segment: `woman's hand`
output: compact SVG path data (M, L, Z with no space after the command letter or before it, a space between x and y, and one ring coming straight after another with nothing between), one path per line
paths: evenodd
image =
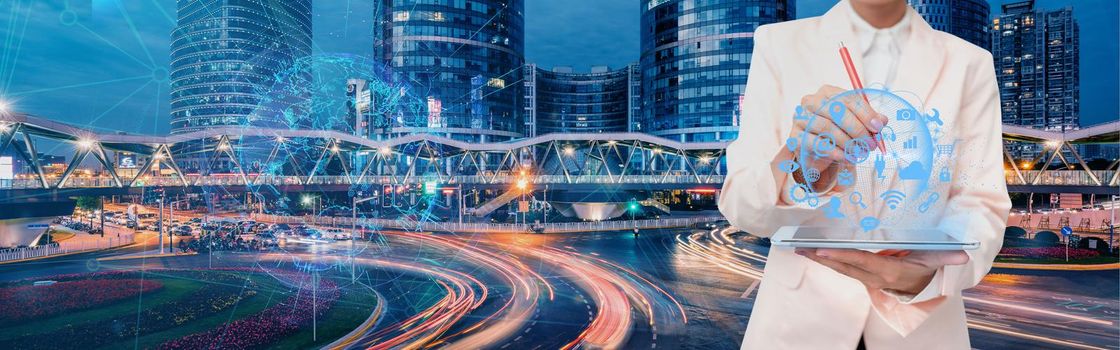
M801 107L805 113L810 113L818 116L811 122L805 118L795 118L789 137L804 143L802 148L815 147L816 141L822 137L831 138L836 147L822 157L814 151L794 153L787 149L776 156L774 164L806 154L810 159L796 159L803 167L810 167L820 171L820 179L810 184L816 192L832 185L841 169L851 166L844 162L844 148L850 140L864 138L869 146L875 146L876 142L872 135L881 131L888 121L886 117L876 112L856 94L851 94L830 102L835 96L847 91L836 86L824 85L815 93L803 96L801 100Z
M853 249L810 249L798 248L794 252L859 281L869 288L879 289L912 296L922 291L930 282L938 269L947 265L960 265L969 262L969 257L964 251L914 251L910 253L879 254Z

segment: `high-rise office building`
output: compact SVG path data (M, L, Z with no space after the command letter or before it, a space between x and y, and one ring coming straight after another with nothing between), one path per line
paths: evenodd
M1000 92L1002 121L1005 123L1055 131L1073 130L1079 128L1079 29L1070 7L1056 10L1035 10L1033 0L1006 3L1002 7L1002 14L992 21L991 46ZM1044 150L1037 144L1012 143L1008 145L1011 156L1026 160L1036 157Z
M552 133L629 132L631 122L636 116L637 109L632 98L635 92L631 82L639 79L634 76L639 72L636 64L612 71L606 66L593 67L589 73L575 73L568 67L557 67L550 71L537 68L534 64L529 64L525 73L527 78L525 86L526 117L532 129L527 129L527 137Z
M990 36L987 29L990 15L990 6L986 0L908 0L911 6L935 29L952 34L985 49L989 47Z
M1035 9L1033 0L1003 4L1002 14L992 22L992 50L1000 91L1003 123L1058 131L1076 129L1079 125L1079 29L1071 7L1048 11Z
M375 10L379 25L374 29L375 53L392 71L394 78L412 87L409 92L427 101L427 114L419 117L394 119L385 136L420 132L438 134L465 141L478 142L505 141L523 136L521 81L524 52L524 0L381 0Z
M736 139L738 132L739 98L743 91L750 66L750 57L753 47L753 33L758 26L795 18L795 2L791 0L643 0L641 7L641 45L643 132L685 142L698 142Z
M312 35L311 0L178 0L177 25L172 34L170 83L171 89L171 133L181 133L219 126L245 126L290 127L291 114L302 113L291 109L277 110L261 103L262 93L272 88L274 75L290 67L292 63L311 54ZM289 101L288 106L299 106L297 102Z

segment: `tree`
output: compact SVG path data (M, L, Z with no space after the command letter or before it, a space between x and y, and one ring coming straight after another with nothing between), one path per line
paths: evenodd
M97 197L89 196L82 196L76 198L76 207L85 211L90 212L99 209L100 205L100 201ZM93 224L92 217L90 220L91 227Z

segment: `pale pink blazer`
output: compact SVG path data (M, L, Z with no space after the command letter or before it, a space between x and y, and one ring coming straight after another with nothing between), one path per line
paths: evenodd
M773 247L743 341L743 349L854 349L862 336L869 349L966 349L970 347L961 291L979 284L1000 249L1010 205L1003 174L1000 103L991 53L951 35L934 30L911 9L911 36L903 51L892 90L912 91L928 106L936 106L945 123L945 137L959 140L951 160L955 179L948 185L947 200L940 211L939 227L981 241L980 249L969 251L971 261L965 265L945 267L937 272L934 284L908 302L876 290L870 290L857 281L793 253L791 249ZM850 48L860 47L843 0L822 16L762 26L754 33L755 46L743 103L740 135L727 150L728 173L719 200L719 208L733 225L757 236L770 237L780 226L830 224L819 212L811 208L776 205L779 195L774 172L771 162L791 131L793 110L803 96L815 92L823 84L851 87L837 51L840 41ZM853 57L859 70L860 55Z

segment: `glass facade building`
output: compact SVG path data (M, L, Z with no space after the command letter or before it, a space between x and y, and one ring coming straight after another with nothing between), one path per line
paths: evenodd
M273 110L260 106L262 92L272 88L274 76L291 66L294 62L311 54L312 37L311 0L219 0L215 1L179 0L177 10L177 25L172 34L170 74L171 98L171 133L188 132L212 127L235 125L241 126L290 127L283 114L300 112Z
M750 65L750 56L753 49L753 33L758 26L795 18L795 2L791 0L644 0L642 4L641 22L642 114L644 132L684 142L702 142L736 139L738 132L739 101L744 89Z
M636 64L612 71L605 67L593 67L590 73L574 73L570 68L558 67L550 71L538 68L534 65L528 65L525 74L532 74L531 84L525 84L526 104L535 108L526 108L527 117L534 119L529 125L536 126L527 136L541 135L551 133L628 132L637 109L630 97L635 93L632 89L631 82L639 72Z
M1000 91L1002 119L1003 123L1057 131L1072 130L1079 127L1079 27L1070 7L1050 11L1034 9L1034 1L1021 1L1002 5L1003 14L992 20L991 47ZM1014 150L1017 156L1035 154L1038 150L1036 146L1022 145Z
M986 0L908 0L909 4L935 29L952 34L985 49L989 48L990 36L987 29L990 15L990 6Z
M375 53L392 71L393 79L411 86L409 93L426 100L427 115L398 118L392 120L388 130L374 130L375 134L388 136L420 132L438 134L469 142L486 142L503 141L523 136L521 81L524 56L524 0L382 0L375 10L379 25L374 29Z

